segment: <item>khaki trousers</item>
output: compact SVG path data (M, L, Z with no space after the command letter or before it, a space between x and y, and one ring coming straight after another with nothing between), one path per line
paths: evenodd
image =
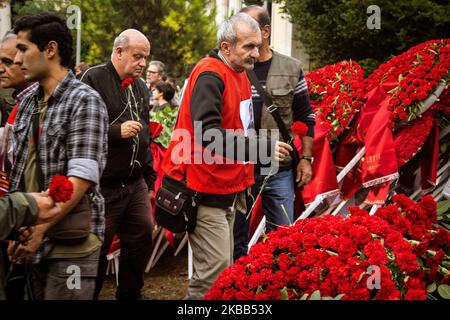
M187 295L185 299L195 300L203 298L205 294L216 280L220 273L233 263L233 227L236 208L245 210L245 198L244 193L239 193L233 206L226 209L210 207L201 205L199 206L197 216L197 224L195 230L189 234L189 242L191 246L193 255L193 274L189 283Z

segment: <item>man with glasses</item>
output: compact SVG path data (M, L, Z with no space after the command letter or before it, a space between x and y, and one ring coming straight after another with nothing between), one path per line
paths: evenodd
M161 81L166 81L167 77L165 70L165 65L161 61L154 60L150 61L149 66L147 70L146 78L147 86L149 87L150 95L150 108L152 109L158 106L159 104L157 100L153 95L153 91L155 88L157 83Z
M141 292L144 283L143 278L144 270L152 248L151 199L155 176L150 146L149 109L149 91L144 82L140 77L146 66L146 60L150 53L150 41L140 32L133 29L124 30L115 40L111 60L105 64L89 68L80 79L99 92L107 107L109 118L108 149L108 158L105 170L100 182L102 195L105 199L105 212L106 224L105 239L101 253L96 292L97 298L101 289L107 266L106 255L116 233L119 237L121 245L119 284L116 295L117 299L136 300L143 299Z

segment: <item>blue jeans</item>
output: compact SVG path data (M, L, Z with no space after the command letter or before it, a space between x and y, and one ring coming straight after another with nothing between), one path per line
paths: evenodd
M266 218L266 233L277 229L277 226L284 225L290 225L293 223L294 211L294 189L293 174L292 170L282 170L269 178L261 194L262 200L263 211ZM234 230L234 254L233 256L235 261L240 257L246 255L248 250L250 216L247 220L247 215L242 214L237 212L235 217ZM266 177L259 174L255 174L255 185L251 188L252 198L247 201L247 209L250 210L254 202Z

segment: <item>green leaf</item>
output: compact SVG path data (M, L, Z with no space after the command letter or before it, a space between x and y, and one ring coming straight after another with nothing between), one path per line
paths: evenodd
M433 283L429 285L428 285L426 289L428 293L430 293L434 292L437 288L437 286L435 282Z
M444 284L443 284L438 287L438 292L441 297L448 300L449 298L450 300L450 285Z
M447 229L449 232L450 230L450 224L448 224L441 222L440 225Z
M344 298L345 294L341 294L337 295L334 299L335 300L340 300L343 296Z
M322 297L321 301L322 300L334 300L334 298L330 297Z
M306 293L299 299L302 300L307 300L307 299L309 295Z
M287 287L286 286L284 287L280 290L281 294L281 300L289 300L288 291Z
M450 200L444 200L446 201L441 201L437 203L437 212L439 214L437 215L446 213L450 208Z
M320 292L321 291L317 290L313 292L310 298L310 300L321 300L321 297Z
M362 279L366 274L365 272L362 272L358 279L357 283L359 284Z

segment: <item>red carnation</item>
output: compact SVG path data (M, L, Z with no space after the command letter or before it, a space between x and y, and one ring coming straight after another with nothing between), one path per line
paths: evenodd
M121 87L123 88L127 88L126 87L133 84L134 83L134 79L131 77L124 79L121 83Z
M61 176L57 175L52 178L49 189L49 196L56 202L67 202L72 197L73 191L73 185L71 181L65 176Z
M306 135L308 130L308 128L305 123L304 123L300 121L295 121L291 127L292 132L296 135L300 136L301 137Z

